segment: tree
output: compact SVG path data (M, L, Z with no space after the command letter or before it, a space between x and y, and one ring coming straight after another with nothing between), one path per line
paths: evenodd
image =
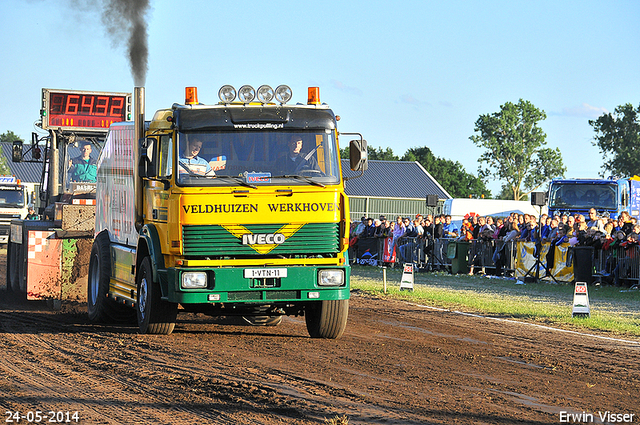
M487 165L484 169L481 164L478 170L480 177L484 179L494 178L500 181L504 181L511 189L515 200L520 200L525 198L543 184L553 178L564 176L566 169L563 164L559 149L543 148L546 144L546 135L538 125L539 121L546 119L545 112L536 108L531 102L520 99L517 104L508 102L501 106L500 111L492 114L481 115L475 124L474 132L480 133L469 138L478 146L485 149L478 161Z
M7 132L0 134L0 142L4 142L11 143L17 140L24 142L24 140L20 137L11 131L7 131ZM11 171L7 163L6 158L2 154L2 148L0 148L0 175L10 175Z
M594 128L595 133L593 145L598 147L605 161L602 167L603 171L599 173L601 177L605 177L605 172L621 176L632 176L640 173L640 164L638 160L640 152L640 124L639 120L640 106L635 110L631 103L616 107L614 114L609 113L601 116L596 120L589 120L589 124Z
M418 161L433 178L453 197L470 197L478 198L483 197L490 198L491 194L481 179L466 172L460 163L434 156L429 147L422 147L418 148L410 148L405 154L402 159L404 161Z
M399 157L393 153L392 149L388 147L383 150L381 147L377 148L377 149L368 144L367 151L368 159L373 160L383 160L398 161ZM340 157L343 159L349 159L349 148L347 147L340 150Z
M24 139L23 139L11 131L7 131L7 132L0 134L0 142L4 143L5 142L11 143L14 141L18 140L24 142Z

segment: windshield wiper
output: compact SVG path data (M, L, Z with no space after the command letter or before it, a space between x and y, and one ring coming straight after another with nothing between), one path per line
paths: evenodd
M250 184L245 181L240 177L227 175L213 175L215 176L210 176L210 178L218 179L219 178L225 179L229 179L233 180L237 182L241 185L247 187L254 188L252 189L257 189L258 187L254 185Z
M318 182L306 176L293 174L295 175L284 175L281 177L288 178L292 178L300 180L303 180L313 185L315 185L321 187L327 187L322 183Z

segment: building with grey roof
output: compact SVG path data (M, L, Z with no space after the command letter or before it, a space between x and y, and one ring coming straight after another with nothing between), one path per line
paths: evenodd
M23 182L34 183L40 183L41 179L43 166L42 162L24 162L14 163L12 160L12 142L0 142L1 156L5 160L6 164L10 170L12 175ZM25 142L24 147L25 152L31 145ZM23 158L29 160L31 157L30 153L27 153Z
M397 215L413 217L417 214L434 214L442 212L443 201L452 197L417 161L395 161L369 160L367 169L361 177L350 179L345 182L345 191L349 199L351 220L359 221L362 216L377 218L382 214L392 221ZM348 159L342 159L342 171L346 179L360 174L350 170ZM437 195L438 205L434 207L426 207L426 195Z

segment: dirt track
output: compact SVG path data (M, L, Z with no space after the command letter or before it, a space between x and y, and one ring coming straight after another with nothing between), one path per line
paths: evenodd
M353 294L347 331L339 341L309 339L303 318L286 318L280 326L271 328L240 326L198 315L181 314L175 333L169 336L138 335L134 327L91 326L80 305L54 312L41 303L29 304L10 301L2 289L0 296L0 408L4 411L67 411L78 412L82 424L189 424L212 423L235 424L315 424L346 414L350 424L561 424L561 412L594 414L594 423L599 423L598 411L633 414L633 423L640 423L640 344L609 340L432 309Z

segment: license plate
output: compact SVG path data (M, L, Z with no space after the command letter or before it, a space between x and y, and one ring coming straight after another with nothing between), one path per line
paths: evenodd
M267 269L244 269L244 278L280 278L287 277L287 268L269 268Z

